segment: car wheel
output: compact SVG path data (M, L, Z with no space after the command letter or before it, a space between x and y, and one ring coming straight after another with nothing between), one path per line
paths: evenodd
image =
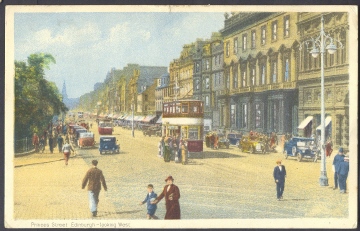
M299 153L297 153L297 159L300 163L302 160L302 155Z
M283 152L285 159L289 158L288 157L287 151L285 149Z

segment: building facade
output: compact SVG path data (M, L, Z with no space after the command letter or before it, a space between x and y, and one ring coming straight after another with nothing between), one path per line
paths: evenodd
M297 76L296 67L296 59L298 52L298 38L296 25L297 21L297 13L283 13L271 12L269 13L235 13L230 17L225 20L225 27L221 32L224 37L224 73L225 79L229 92L228 113L223 111L221 117L224 117L225 121L224 125L227 130L232 130L244 132L255 131L265 133L275 132L279 134L291 133L295 133L297 128L298 118L297 120L298 91L296 87Z
M325 132L325 140L330 137L335 147L342 146L347 150L349 143L349 46L349 31L348 14L344 12L337 12L335 13L299 13L298 29L300 34L300 41L303 42L312 38L315 38L320 35L321 19L322 14L324 19L324 27L325 33L340 41L343 47L338 42L334 43L338 49L334 54L330 54L326 51L324 54L325 110L325 123L326 127ZM299 75L298 80L299 96L298 100L299 104L298 115L299 113L300 135L307 136L315 135L320 136L321 113L320 108L321 101L320 76L321 66L320 55L314 59L305 45L300 53L299 65Z

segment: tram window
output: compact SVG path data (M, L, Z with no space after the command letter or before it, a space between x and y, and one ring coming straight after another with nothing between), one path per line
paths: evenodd
M196 106L193 107L193 112L196 113L198 112L198 107Z
M188 113L188 105L187 104L183 104L182 107L182 113Z
M194 140L198 139L198 129L196 128L190 128L188 133L189 135L189 139L196 139Z
M180 113L180 109L181 105L182 104L178 103L176 105L176 113Z
M170 113L173 113L173 107L170 107Z

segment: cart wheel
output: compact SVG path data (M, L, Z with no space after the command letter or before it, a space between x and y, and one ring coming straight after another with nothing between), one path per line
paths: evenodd
M299 153L297 153L297 159L300 163L302 160L302 155Z
M256 153L255 152L254 148L251 146L249 152L252 154Z

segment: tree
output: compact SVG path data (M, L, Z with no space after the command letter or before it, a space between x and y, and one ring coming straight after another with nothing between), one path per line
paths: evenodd
M61 95L55 83L47 81L44 77L45 73L45 69L49 69L50 63L56 63L54 58L51 54L37 53L29 56L27 60L27 63L22 61L15 61L15 139L31 136L32 132L39 132L43 131L53 116L68 111L65 105L62 101Z

